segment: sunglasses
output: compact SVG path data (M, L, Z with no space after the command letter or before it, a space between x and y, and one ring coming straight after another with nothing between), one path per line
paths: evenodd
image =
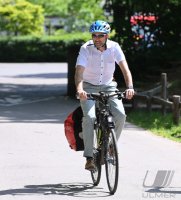
M92 34L92 38L99 38L99 39L104 37L106 34Z

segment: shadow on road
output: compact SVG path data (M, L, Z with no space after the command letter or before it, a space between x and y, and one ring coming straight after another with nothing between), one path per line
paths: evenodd
M9 84L0 84L0 99L3 99L7 97L7 96L16 95L29 97L34 96L38 94L38 96L44 96L57 94L60 95L64 95L68 92L66 92L67 88L67 84L63 84L63 82L61 85L59 84L45 85L41 84L37 85L33 84L13 84L7 83Z
M57 78L67 78L67 73L43 73L39 74L30 74L22 75L10 76L13 78L44 78L48 79Z
M0 191L0 196L7 195L38 195L62 195L80 197L92 198L99 197L108 196L110 195L109 192L104 192L100 190L103 188L93 186L91 183L62 183L58 184L54 184L36 185L27 185L23 187L25 188L12 189L4 190Z
M31 99L29 102L29 98L23 100L23 101L16 105L3 107L0 106L0 123L63 123L66 118L70 112L72 112L78 105L78 101L65 96L47 96L47 97Z

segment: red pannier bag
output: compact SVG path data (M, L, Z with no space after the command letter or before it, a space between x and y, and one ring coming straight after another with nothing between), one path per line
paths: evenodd
M81 108L80 106L73 111L73 112L68 115L64 122L64 126L65 134L67 140L69 144L70 148L76 151L82 151L84 150L84 146L82 136L82 121L83 113Z

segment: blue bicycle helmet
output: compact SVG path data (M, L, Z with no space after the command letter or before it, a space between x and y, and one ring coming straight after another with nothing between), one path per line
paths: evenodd
M107 22L99 20L98 20L94 22L93 22L91 26L90 27L89 32L94 33L95 32L106 33L106 34L110 33L111 29L109 24Z

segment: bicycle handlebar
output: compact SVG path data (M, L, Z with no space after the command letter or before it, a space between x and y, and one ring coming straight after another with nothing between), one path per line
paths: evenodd
M87 99L90 100L95 100L100 98L109 99L109 98L117 96L118 99L120 100L125 98L126 92L121 92L117 90L115 91L110 93L102 91L98 93L87 93Z

